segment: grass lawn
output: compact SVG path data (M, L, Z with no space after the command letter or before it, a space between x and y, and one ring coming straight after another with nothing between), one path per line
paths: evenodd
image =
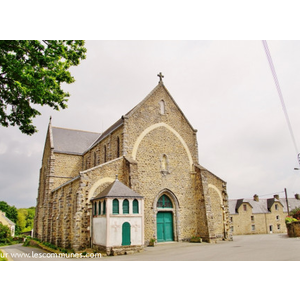
M0 249L0 261L7 261L7 258L3 257L4 256L2 251Z

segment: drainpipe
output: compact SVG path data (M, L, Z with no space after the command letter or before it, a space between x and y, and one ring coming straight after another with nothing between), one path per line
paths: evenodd
M93 201L92 203L92 207L89 209L91 210L90 217L90 229L91 227L90 234L90 247L93 248Z

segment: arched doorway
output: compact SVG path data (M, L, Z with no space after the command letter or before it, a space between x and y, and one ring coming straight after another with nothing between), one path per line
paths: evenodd
M163 194L159 199L156 206L157 210L156 222L157 234L157 242L161 242L174 241L174 236L173 215L173 204L170 198L165 194Z
M122 224L122 246L130 245L131 243L131 227L130 223L126 222Z

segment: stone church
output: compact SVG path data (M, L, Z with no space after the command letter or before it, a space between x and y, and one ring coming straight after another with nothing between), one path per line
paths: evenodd
M226 189L227 183L200 165L198 161L198 145L196 135L197 130L193 128L165 86L160 72L159 84L141 102L124 115L103 133L99 133L54 127L50 118L44 149L40 174L34 233L36 237L62 247L78 250L88 248L104 249L109 253L123 247L143 247L153 240L157 243L188 241L194 236L200 236L205 242L214 242L218 240L230 240L228 199Z

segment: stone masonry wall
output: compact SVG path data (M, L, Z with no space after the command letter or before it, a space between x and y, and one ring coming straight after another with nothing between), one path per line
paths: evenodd
M47 228L47 235L44 236L44 239L58 246L68 248L79 249L83 249L90 246L90 221L92 209L90 199L95 196L103 190L114 180L117 174L121 182L124 180L124 158L122 157L82 172L80 172L80 176L68 182L57 188L52 192L51 199L48 204L48 214L49 220Z
M166 128L160 127L147 134L140 144L137 154L139 187L138 192L145 197L144 203L145 211L145 240L149 241L152 237L156 237L156 202L164 191L173 202L174 230L175 240L187 240L197 233L197 224L195 212L197 209L195 198L195 192L193 187L194 179L190 171L190 167L186 152L179 140ZM166 159L166 165L163 164L163 158L164 154Z
M228 201L226 187L226 183L222 180L204 168L200 167L200 170L203 188L203 202L202 206L205 210L206 215L207 231L207 235L203 236L204 240L212 242L216 240L232 240L232 236L230 232L230 223Z
M198 162L198 153L196 135L194 130L188 122L184 115L173 101L174 101L170 96L163 85L161 85L156 89L142 102L128 114L128 119L125 126L126 138L125 136L127 149L126 150L128 155L132 155L133 146L141 133L150 126L159 123L165 123L175 130L184 140L188 147L192 156L193 161ZM164 114L161 113L160 106L160 101L164 100L165 110Z
M98 143L92 148L84 154L83 159L83 171L91 168L122 156L123 146L123 126L121 126Z
M54 189L59 186L73 178L79 175L79 173L82 169L82 156L80 155L67 154L54 152L55 160L55 168L53 178L53 189Z

